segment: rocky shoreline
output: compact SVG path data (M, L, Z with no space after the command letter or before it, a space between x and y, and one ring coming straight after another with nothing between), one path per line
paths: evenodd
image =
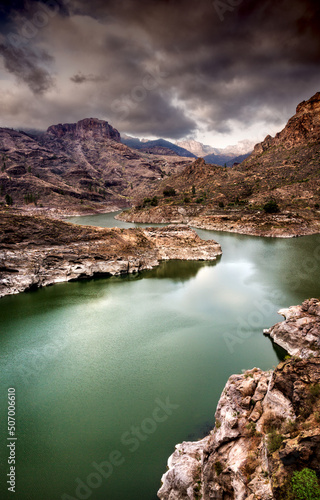
M265 372L257 368L230 377L221 395L215 415L215 426L208 436L198 442L185 442L178 445L168 461L168 471L163 475L158 497L162 500L194 500L198 499L275 500L291 499L291 478L294 471L309 467L320 476L320 403L319 399L320 389L320 301L316 299L305 300L302 305L279 311L287 319L271 328L268 332L275 342L283 346L290 352L298 354L280 363L274 371Z
M116 216L116 218L127 222L146 223L169 223L186 224L194 228L207 230L222 231L254 236L267 237L278 237L287 238L315 234L320 233L320 219L309 214L294 214L290 212L286 212L273 214L267 214L260 210L223 209L219 209L204 211L202 207L197 206L187 207L172 205L161 206L144 209L134 208L127 210Z
M89 226L80 226L49 218L17 214L3 211L0 215L0 297L50 285L56 283L102 276L110 276L137 272L155 267L163 260L173 259L214 261L222 253L220 245L214 241L202 241L195 232L187 226L176 225L157 228L113 229L96 228Z

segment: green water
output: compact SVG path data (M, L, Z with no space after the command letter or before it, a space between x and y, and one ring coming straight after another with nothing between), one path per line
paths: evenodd
M156 269L139 275L61 284L33 292L0 299L1 337L0 385L1 437L1 498L15 498L19 500L56 500L73 498L99 500L155 500L167 459L178 442L202 437L214 423L214 411L220 394L229 375L254 366L271 369L283 355L261 331L280 320L277 309L301 302L305 298L320 295L319 273L320 236L280 240L198 231L203 239L215 238L222 244L223 257L215 264L191 262L167 262ZM16 475L17 479L15 496L7 491L6 481L8 449L6 445L7 430L7 387L16 388ZM108 226L117 224L110 214L81 219L86 223ZM78 484L88 484L90 488L76 490ZM105 478L97 469L102 462Z

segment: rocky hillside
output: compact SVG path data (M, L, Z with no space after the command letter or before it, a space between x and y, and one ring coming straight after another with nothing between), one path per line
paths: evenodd
M75 225L53 219L4 211L0 213L0 297L60 282L99 276L109 276L136 272L156 266L162 260L173 259L214 261L221 253L221 246L214 241L202 241L194 231L185 226L170 226L158 228L134 229L106 229Z
M276 343L282 338L289 350L295 350L300 339L302 353L308 343L313 355L302 358L295 356L281 362L274 371L264 372L257 368L230 377L221 395L215 415L215 427L208 436L197 442L185 442L176 446L176 450L168 461L168 471L163 475L158 497L162 500L226 499L231 500L290 500L319 498L320 490L317 478L320 478L320 319L320 302L314 298L286 311L287 320L272 328L277 330ZM291 346L288 330L292 333L295 340ZM300 485L299 496L296 484ZM312 329L312 338L308 335Z
M169 180L165 179L150 191L149 198L157 196L158 206L152 208L142 199L136 209L123 217L131 220L166 221L174 214L176 218L184 219L184 223L192 219L198 227L206 227L210 229L227 229L250 234L274 235L284 229L283 235L298 234L308 234L319 231L320 210L320 92L308 100L300 104L295 115L291 118L285 128L273 138L269 136L260 144L256 145L253 153L241 164L228 169L215 165L207 165L202 158L185 167L182 173L171 176ZM296 223L304 230L296 233L294 227ZM276 215L264 217L265 213ZM254 232L250 226L251 222L254 227Z
M0 203L12 204L30 210L52 209L56 213L71 213L105 211L119 207L129 206L133 197L146 190L153 181L157 182L169 174L182 170L189 160L174 156L157 156L133 150L121 143L119 132L105 121L90 118L71 124L60 124L49 127L46 133L35 136L9 129L0 129Z

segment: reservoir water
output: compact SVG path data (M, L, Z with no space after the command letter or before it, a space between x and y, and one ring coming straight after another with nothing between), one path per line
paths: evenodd
M320 254L320 235L289 239L271 239L197 230L203 239L216 239L222 245L223 255L216 263L175 261L163 263L157 269L132 276L60 284L32 292L0 299L0 340L1 482L0 499L13 498L6 485L8 469L7 392L12 386L16 392L16 500L66 500L70 499L115 500L155 500L167 459L178 442L202 438L214 424L214 411L221 392L230 374L256 366L269 370L286 354L263 335L262 330L281 320L277 310L320 294L319 270ZM105 226L133 227L133 225L113 220L113 214L71 219L75 222Z

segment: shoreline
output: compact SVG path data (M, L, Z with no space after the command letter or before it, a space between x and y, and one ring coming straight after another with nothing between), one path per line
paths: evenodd
M80 217L109 214L115 212L120 212L113 218L127 223L186 225L191 228L251 236L274 238L292 238L320 234L320 219L313 219L307 220L298 214L294 215L288 211L276 214L265 214L260 211L253 213L235 210L226 211L216 210L209 215L188 214L187 210L183 207L170 207L169 213L162 213L162 207L157 207L143 211L132 208L125 209L116 205L81 212L71 210L67 213L56 208L37 207L26 209L22 207L7 208L7 213L45 217L52 219L64 221L71 217Z
M166 207L161 206L145 210L131 209L128 211L123 211L115 218L122 221L136 223L182 223L194 228L215 231L219 231L252 236L275 238L289 238L312 235L320 233L320 220L316 219L309 220L305 219L300 215L294 215L290 212L286 212L274 214L266 214L260 211L252 212L237 210L224 211L222 210L212 210L210 214L197 214L197 209L191 211L183 207L172 206Z
M191 260L214 261L222 254L221 246L213 240L204 241L188 226L173 226L123 229L117 228L99 228L91 226L82 226L54 219L13 214L2 214L0 225L1 232L0 241L0 266L3 276L0 282L0 297L14 294L58 283L96 277L104 277L134 273L154 268L163 260Z

